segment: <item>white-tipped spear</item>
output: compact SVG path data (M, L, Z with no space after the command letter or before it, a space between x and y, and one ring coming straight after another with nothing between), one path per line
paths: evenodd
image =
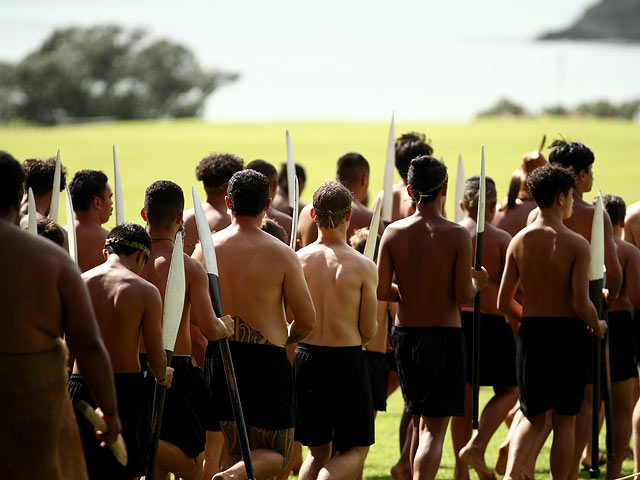
M296 199L296 194L294 186L294 180L296 176L295 164L294 161L291 141L289 132L287 129L286 132L287 163L286 165L288 192L288 198L290 213L293 218L293 212Z
M466 177L465 173L464 166L461 154L459 154L458 159L457 175L456 179L455 202L454 208L455 210L455 221L460 222L464 217L464 212L460 206L460 202L462 201Z
M167 365L171 365L171 360L184 307L185 288L185 281L183 247L182 233L178 231L176 235L168 274L163 307L163 342L167 358ZM166 387L156 383L155 387L152 420L152 442L148 465L147 480L154 480L155 474L159 439L166 393Z
M595 208L592 224L591 239L591 256L589 272L589 296L595 307L598 314L598 319L602 318L602 291L604 284L604 211L601 193L596 199ZM596 479L599 475L599 451L598 447L599 435L599 416L601 401L601 358L602 340L594 335L592 344L593 400L593 411L597 412L592 420L592 449L590 477Z
M299 214L299 184L297 175L295 175L293 184L294 186L294 204L292 212L292 223L290 243L290 247L295 251L296 247L298 222ZM289 182L288 185L292 185Z
M192 193L196 223L206 269L209 281L209 290L214 311L218 317L222 317L224 313L221 296L217 263L213 240L200 200L194 187L192 187ZM255 480L255 476L248 437L235 374L228 341L226 338L221 338L219 344L227 380L227 384L237 428L239 440L248 480Z
M472 389L473 393L472 404L472 428L477 429L478 425L479 401L479 396L480 350L481 314L481 299L479 291L474 298L473 323L472 374ZM475 270L480 271L482 267L483 238L485 227L486 191L485 168L485 155L484 146L482 146L481 155L481 170L479 190L477 220L477 229L475 251Z
M29 187L28 192L28 232L37 235L37 217L34 197L33 192L31 187Z
M113 152L114 174L115 204L115 208L116 226L124 223L124 210L123 195L120 172L119 164L115 145L113 145Z
M395 161L395 134L394 113L393 111L390 124L388 140L387 144L386 159L384 174L383 195L384 203L382 207L382 218L385 223L388 224L392 221L393 201L393 188Z
M364 255L374 262L375 250L377 242L377 237L379 229L380 218L381 208L381 203L379 198L375 203L373 216L371 221L367 238L364 249Z
M78 264L77 251L77 245L73 206L70 191L69 193L68 184L65 188L66 202L67 227L69 254L76 264Z
M54 177L52 190L52 194L49 212L49 218L58 224L59 211L60 193L61 173L61 169L60 150L57 151L55 170L54 171Z

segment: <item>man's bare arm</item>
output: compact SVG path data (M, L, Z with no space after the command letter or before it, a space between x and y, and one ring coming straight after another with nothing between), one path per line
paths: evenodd
M217 317L213 309L209 292L209 285L207 275L203 265L198 261L194 259L185 257L185 270L188 270L190 281L188 292L188 296L193 314L191 318L195 325L198 326L202 334L209 340L213 341L223 338L227 338L233 335L234 329L234 323L230 316L227 315L221 318Z
M598 337L603 338L607 323L599 321L597 312L592 302L589 298L589 275L590 253L589 247L586 241L578 243L571 276L572 300L572 305L576 314L591 328Z
M291 313L293 319L288 327L289 333L286 344L297 343L306 337L314 328L316 314L312 299L306 282L301 264L297 256L293 251L288 251L288 266L285 272L284 283L284 295L287 301L288 309Z
M150 284L144 293L145 297L145 310L142 321L142 333L146 351L147 361L149 369L153 375L161 384L165 384L167 380L167 360L164 348L162 334L162 301L158 289Z
M522 307L516 302L514 298L520 282L520 276L518 268L513 255L513 251L516 246L515 244L507 249L506 262L505 268L502 276L498 294L497 305L498 310L505 314L510 319L515 319L520 320L522 316Z
M605 213L604 216L605 253L605 259L607 286L609 294L608 299L611 301L616 299L622 285L622 272L617 253L617 248L615 244L613 229L609 215Z
M374 263L365 258L367 266L366 274L361 291L361 298L359 316L359 330L363 345L367 344L375 335L378 327L377 322L377 298L376 291L378 279L377 270Z
M58 289L60 294L63 322L63 330L66 341L78 364L80 370L98 406L102 411L108 430L99 437L108 444L113 443L121 429L118 415L112 369L110 359L101 337L91 304L89 294L77 268L69 259L65 259L58 282Z
M401 300L397 285L392 284L392 280L394 271L393 262L390 251L389 239L391 234L391 230L385 230L380 243L377 266L378 268L378 275L377 298L382 301L397 302Z

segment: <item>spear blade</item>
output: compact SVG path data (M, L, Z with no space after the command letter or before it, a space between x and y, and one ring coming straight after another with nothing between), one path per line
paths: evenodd
M70 192L67 185L65 188L67 223L68 221L67 229L68 239L69 255L77 265L78 264L77 251L77 241L74 217L74 212L72 200Z
M295 251L296 247L297 237L298 219L299 215L299 184L297 175L296 175L293 182L295 195L295 200L292 212L292 225L290 243L290 247Z
M28 192L28 232L37 235L37 222L35 202L33 192L31 187L29 187Z
M384 173L383 194L384 203L382 209L382 219L386 224L391 223L392 219L393 203L393 188L395 161L395 131L394 112L392 112L387 145L385 169Z
M379 228L381 209L381 203L379 198L378 198L374 207L374 211L373 216L371 221L367 238L364 249L364 255L374 262L375 250L377 242L377 237Z
M296 175L295 166L290 135L288 130L286 130L287 164L286 166L287 172L288 197L290 212L292 215L295 204L296 195L295 191L293 187Z
M460 206L460 202L462 201L466 177L464 167L463 159L461 154L459 154L458 159L457 175L456 180L455 203L454 207L455 211L455 221L460 222L464 217L464 213Z
M115 211L116 221L116 225L121 225L124 221L124 212L123 193L122 188L120 171L118 159L115 145L113 145L113 153L114 175Z
M58 224L59 211L60 193L61 173L61 169L60 150L57 151L55 170L54 171L54 176L51 201L49 213L49 218Z

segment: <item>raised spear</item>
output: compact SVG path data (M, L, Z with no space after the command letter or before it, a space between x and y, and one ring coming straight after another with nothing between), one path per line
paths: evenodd
M294 179L293 183L294 189L294 204L292 210L292 225L290 242L290 246L294 251L296 250L297 234L298 223L299 213L299 184L297 175L294 175ZM288 185L292 185L290 182Z
M67 226L68 242L69 254L76 264L78 264L77 251L77 242L75 225L74 218L74 212L72 200L67 184L65 188L66 202ZM55 197L55 193L53 196Z
M602 315L602 292L604 284L604 232L603 201L601 195L596 200L591 233L591 257L589 273L589 296L595 307L598 314L598 320ZM593 402L592 423L592 449L590 473L590 478L599 478L599 416L601 400L601 365L600 361L602 344L601 339L594 335L592 343Z
M290 209L289 213L293 218L294 211L294 207L296 199L296 194L294 186L294 181L296 177L296 173L291 141L289 132L290 131L286 130L286 137L287 159L286 169L287 171L287 182L289 209Z
M464 217L464 213L460 206L460 202L462 201L466 177L465 173L464 166L461 154L459 154L458 159L457 175L456 179L455 202L454 206L455 214L454 218L456 222L460 222Z
M28 192L28 232L37 235L37 220L35 202L33 192L31 187L29 187Z
M475 296L474 300L473 321L472 376L472 387L473 391L472 406L472 428L478 429L479 400L479 395L480 349L481 315L481 302L480 291ZM478 202L477 223L477 229L475 251L475 270L479 272L482 268L483 239L485 227L486 187L485 174L485 157L484 146L482 146L481 155L481 166L480 185Z
M115 208L116 226L121 225L124 221L124 210L123 195L120 172L118 159L115 145L113 145L113 152L114 174L115 204Z
M171 364L172 357L184 307L185 289L185 280L182 233L178 231L175 238L165 292L163 310L163 342L167 359L167 365ZM147 480L154 480L156 467L163 412L167 388L156 383L154 394L152 421L152 440L148 463Z
M52 190L52 194L49 212L49 218L58 224L60 193L61 173L61 169L60 150L57 151L55 170L54 168L54 177Z
M196 222L205 265L209 281L209 290L214 311L218 317L224 316L221 296L217 262L213 241L204 212L195 188L192 186L192 193ZM255 480L255 476L248 437L240 400L238 388L228 341L226 338L220 338L219 344L227 380L227 384L237 428L239 440L248 480ZM294 190L289 185L289 192Z
M386 159L384 174L383 195L384 203L382 209L382 218L385 226L392 222L393 200L393 188L395 161L395 131L394 114L393 111L390 124L388 140L387 144Z
M373 261L374 259L380 220L381 206L380 198L375 203L373 216L371 221L367 238L364 249L364 255L368 258Z

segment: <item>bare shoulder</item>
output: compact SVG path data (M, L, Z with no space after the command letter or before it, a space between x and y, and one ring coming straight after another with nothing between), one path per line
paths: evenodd
M199 261L193 258L186 254L183 254L184 262L185 275L187 278L194 275L200 275L206 272L204 265Z
M640 202L636 202L627 208L625 221L633 221L637 222L640 221Z
M183 219L185 223L190 222L194 222L195 220L195 211L192 207L191 209L185 210L183 213Z
M567 227L562 231L563 236L569 244L570 246L575 248L577 252L583 253L590 252L590 243L581 235L575 232Z
M485 231L490 232L492 236L498 244L503 245L507 245L511 242L512 238L510 234L504 230L501 229L490 224L485 224Z

